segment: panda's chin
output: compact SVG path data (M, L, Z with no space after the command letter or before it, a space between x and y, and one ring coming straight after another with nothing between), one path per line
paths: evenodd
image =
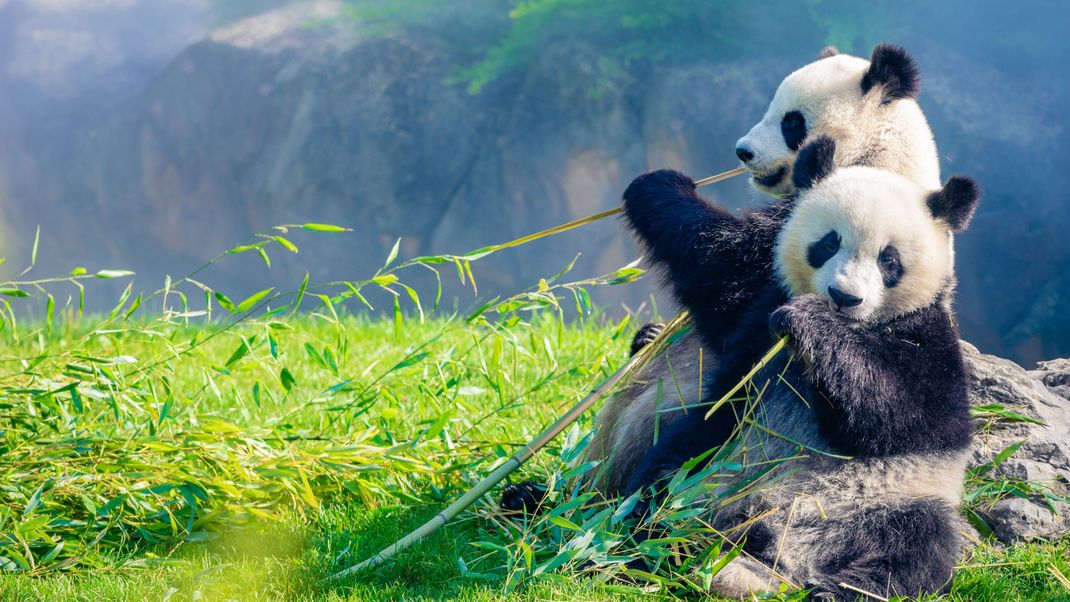
M774 196L781 196L793 193L790 178L788 178L789 168L787 165L783 165L773 171L762 173L752 171L751 178L752 185L759 191Z
M838 314L853 328L864 328L872 323L876 317L868 308L858 307L837 309L833 306L833 310Z

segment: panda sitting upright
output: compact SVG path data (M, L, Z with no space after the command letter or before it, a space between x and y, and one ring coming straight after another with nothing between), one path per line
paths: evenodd
M676 408L696 403L701 389L699 371L715 368L729 343L727 337L745 309L755 303L757 295L775 280L772 252L778 232L794 205L791 167L800 147L808 140L827 135L837 141L836 165L864 165L893 171L928 189L940 187L939 161L931 132L916 99L921 79L912 56L900 47L881 43L873 51L869 61L827 49L819 59L788 75L780 84L762 120L737 142L736 153L751 172L754 188L778 199L763 208L749 213L735 226L734 234L718 240L724 254L732 253L733 281L716 302L716 309L699 318L715 320L705 329L710 336L703 340L691 333L651 360L634 384L610 401L599 413L597 431L586 454L588 460L605 461L593 486L607 496L620 494L639 460L660 432L685 413ZM646 325L637 333L632 346L633 353L660 332L660 325ZM687 305L690 288L682 287L680 300ZM502 499L521 505L515 493ZM696 271L692 278L700 281L704 276ZM721 335L712 337L718 327Z
M969 414L966 377L953 316L944 300L954 283L949 233L962 231L972 218L980 193L969 178L956 177L934 192L892 172L865 167L834 167L835 142L823 137L801 149L792 178L800 192L793 211L776 235L774 268L780 282L768 285L729 332L725 353L706 389L706 400L719 398L785 333L800 362L780 355L754 378L769 384L738 441L747 461L739 479L750 479L773 460L796 457L775 485L715 508L714 527L744 539L746 553L716 575L714 593L742 598L756 592L776 591L775 574L823 599L852 600L862 591L881 595L917 595L943 589L961 548L959 505L972 424ZM699 336L726 337L725 324L708 315L717 308L737 257L722 250L724 238L737 245L740 219L696 196L693 181L679 173L661 170L638 178L624 194L625 215L654 261L665 269L677 295L694 316ZM631 492L655 484L686 461L727 440L726 421L694 412L674 422L642 459L627 488Z

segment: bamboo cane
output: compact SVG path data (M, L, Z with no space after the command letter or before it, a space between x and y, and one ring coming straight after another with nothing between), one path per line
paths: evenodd
M563 224L504 243L487 247L486 250L495 251L515 247L543 237L560 233L622 213L624 208L617 207ZM740 167L695 181L695 185L699 187L723 181L742 174L748 170L744 167Z
M328 580L336 581L370 568L377 567L445 525L503 480L574 422L588 409L663 349L688 323L690 319L687 310L683 310L671 321L653 343L642 348L626 363L600 384L596 389L558 419L465 494L411 533L366 560L333 574ZM622 208L616 208L492 247L496 250L517 246L527 241L562 232L621 213ZM747 168L740 167L695 181L696 187L711 184L743 174Z

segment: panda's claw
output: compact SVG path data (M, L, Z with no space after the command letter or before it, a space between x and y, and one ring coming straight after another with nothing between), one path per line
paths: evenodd
M633 356L644 347L654 342L659 335L664 331L665 324L661 323L647 323L636 332L632 340L630 348L630 355Z
M770 332L775 339L791 334L791 310L785 306L781 306L770 315L769 322Z
M813 294L805 294L794 298L774 311L770 316L769 321L770 331L776 339L789 334L797 339L813 332L817 332L831 326L828 318L830 311L828 304L818 296Z
M532 516L537 515L544 509L548 492L546 487L531 481L525 481L520 483L507 485L503 488L499 506L506 514L515 515L527 515Z

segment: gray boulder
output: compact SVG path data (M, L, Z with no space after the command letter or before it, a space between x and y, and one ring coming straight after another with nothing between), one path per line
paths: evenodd
M1001 417L989 412L975 439L971 468L991 464L999 452L1021 442L1021 447L1012 455L978 478L1020 484L1027 481L1028 498L1009 496L990 504L983 504L978 512L1003 543L1040 538L1053 538L1070 532L1070 505L1057 499L1070 497L1070 360L1064 359L1042 362L1036 370L1028 371L1011 361L979 352L973 345L963 342L962 347L971 376L972 402L976 408L1000 405L1003 411L1009 411L1044 424ZM1051 493L1052 497L1043 496L1043 488Z

